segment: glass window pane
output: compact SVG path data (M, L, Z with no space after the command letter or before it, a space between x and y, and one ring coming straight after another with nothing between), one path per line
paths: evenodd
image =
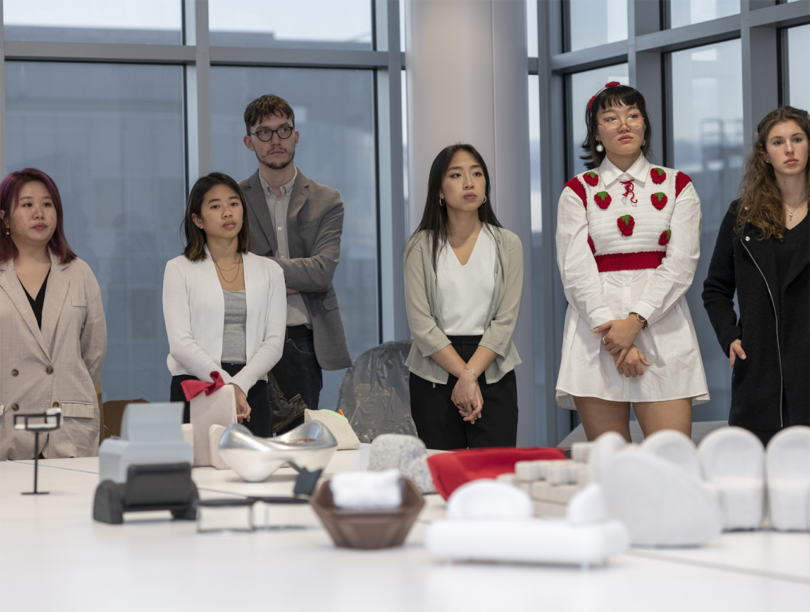
M628 25L627 0L569 0L570 32L570 51L582 49L627 39L628 35Z
M276 0L209 0L210 45L214 46L308 48L359 50L372 50L371 0Z
M340 191L345 208L341 256L334 278L335 287L352 359L378 344L376 178L373 90L373 75L372 71L313 69L211 67L213 167L240 180L255 173L258 167L255 155L245 147L243 113L248 103L261 95L272 93L285 98L293 107L300 138L295 161L297 167L310 179ZM324 372L324 388L320 399L321 407L334 409L343 372Z
M529 131L530 190L532 237L532 283L534 351L535 420L536 439L543 441L549 437L546 426L546 411L545 346L544 274L542 249L543 245L540 152L540 122L539 75L528 75Z
M713 45L676 52L671 55L672 81L669 85L672 103L672 149L675 155L671 165L690 176L701 200L702 220L701 253L696 275L687 297L700 345L711 401L695 408L694 420L726 420L731 399L731 371L728 364L728 356L723 354L704 308L701 296L703 282L707 275L720 224L738 191L743 161L743 125L741 44L739 39Z
M183 95L183 68L175 66L153 66L24 62L6 62L8 170L36 167L53 176L63 199L65 232L72 249L91 267L101 287L108 332L108 349L101 380L104 399L168 401L171 377L165 361L169 351L162 311L162 288L165 263L182 252L179 228L184 213L185 185Z
M538 27L537 0L527 0L527 51L529 57L537 57L539 53L538 50Z
M806 110L810 110L810 80L808 76L807 58L810 58L810 24L798 27L787 29L788 49L788 56L787 60L788 70L788 103L792 106Z
M740 0L669 0L670 10L670 27L674 28L707 21L740 13Z
M13 41L86 42L142 44L182 44L182 9L181 0L139 0L135 2L98 0L3 0L3 11L5 39Z
M569 115L572 119L571 131L572 135L571 147L573 155L569 157L569 166L568 177L573 176L585 170L584 163L579 159L582 152L581 145L585 139L587 132L585 117L588 101L609 82L617 81L624 85L629 84L628 63L611 66L574 74L570 76L570 86Z

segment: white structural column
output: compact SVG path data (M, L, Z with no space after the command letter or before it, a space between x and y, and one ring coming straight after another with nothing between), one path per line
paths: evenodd
M406 5L406 61L408 104L411 232L417 227L423 211L430 165L440 149L457 142L471 143L486 160L492 182L492 197L496 215L504 227L516 233L524 245L524 281L520 313L513 337L523 362L516 370L520 411L518 445L535 446L534 370L531 277L531 237L526 10L525 0L409 0Z

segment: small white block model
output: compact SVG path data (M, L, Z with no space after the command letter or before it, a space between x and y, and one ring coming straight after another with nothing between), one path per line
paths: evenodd
M764 472L764 449L758 437L747 430L737 427L729 427L714 430L702 440L698 448L698 453L705 480L716 488L722 514L724 530L759 529L762 523L765 500Z
M772 438L768 445L766 453L766 467L770 518L775 528L781 531L810 531L810 426L794 426L781 431Z
M572 499L565 519L545 520L531 518L531 501L527 495L515 487L493 481L477 480L459 487L448 500L448 520L436 522L428 526L425 533L425 544L433 554L450 561L457 559L580 565L584 567L596 563L606 564L610 558L624 551L629 543L627 529L619 522L608 519L601 488L593 483Z
M702 474L696 446L689 437L680 432L672 430L662 430L652 434L642 442L641 447L645 451L650 452L676 465L698 480L702 480Z

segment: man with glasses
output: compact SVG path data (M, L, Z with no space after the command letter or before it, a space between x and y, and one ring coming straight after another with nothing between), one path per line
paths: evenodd
M287 290L287 332L281 364L309 409L318 409L323 370L335 370L349 367L351 363L332 279L339 261L344 209L339 192L308 179L293 163L299 139L293 108L283 99L273 95L265 95L249 103L244 113L247 135L243 138L246 147L255 153L259 167L256 173L239 183L248 203L251 252L272 258L283 268Z

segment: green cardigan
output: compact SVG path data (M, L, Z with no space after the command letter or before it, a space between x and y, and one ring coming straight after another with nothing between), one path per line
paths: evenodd
M432 239L425 230L413 236L407 243L404 270L405 298L408 321L413 342L406 364L411 372L432 383L447 384L449 373L429 357L451 343L445 333L437 296L437 280L432 261ZM497 353L496 359L485 369L485 381L492 385L522 362L511 339L519 311L523 279L523 253L520 239L513 233L504 229L486 225L481 231L491 230L497 246L497 253L494 270L495 282L493 297L484 327L485 331L479 344Z

